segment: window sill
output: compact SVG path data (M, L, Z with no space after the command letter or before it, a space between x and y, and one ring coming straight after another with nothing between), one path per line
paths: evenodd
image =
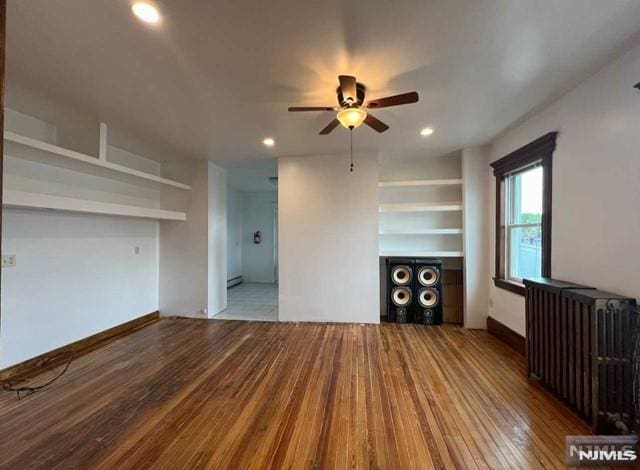
M494 284L495 286L509 291L517 294L523 296L525 295L525 288L523 284L521 284L503 279L498 278L494 278Z

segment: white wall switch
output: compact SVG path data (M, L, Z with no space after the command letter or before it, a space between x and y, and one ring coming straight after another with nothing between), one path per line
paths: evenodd
M2 255L2 267L15 267L16 265L16 255L12 254L8 254L10 255Z

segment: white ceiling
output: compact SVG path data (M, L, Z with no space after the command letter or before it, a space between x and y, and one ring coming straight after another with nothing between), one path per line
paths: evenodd
M363 125L353 136L356 149L441 154L469 145L484 143L528 112L571 87L609 59L615 51L634 42L640 27L640 0L402 0L301 1L297 0L243 1L168 0L156 2L164 18L159 26L148 27L131 16L129 0L8 0L7 91L24 87L72 106L158 144L177 157L209 158L227 167L245 166L248 162L277 156L345 152L349 133L340 127L327 137L317 134L333 117L330 113L287 113L288 105L334 105L337 74L353 74L368 87L369 99L417 89L420 103L374 112L392 128L381 136ZM420 137L419 130L429 124L437 130L430 138ZM265 136L273 136L277 143L271 150L260 143Z

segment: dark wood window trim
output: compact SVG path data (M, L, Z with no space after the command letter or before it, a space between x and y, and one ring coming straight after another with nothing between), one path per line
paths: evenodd
M552 211L552 156L556 146L557 132L551 132L543 136L500 159L491 163L496 179L495 273L494 282L495 286L524 296L525 290L523 285L506 279L504 271L504 229L503 211L504 201L504 181L507 174L540 161L543 169L543 211L541 224L542 228L542 267L541 272L543 277L551 277L551 233Z

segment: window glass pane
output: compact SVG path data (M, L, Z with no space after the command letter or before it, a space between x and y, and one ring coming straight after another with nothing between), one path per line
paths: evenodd
M509 278L517 280L521 280L525 278L537 277L541 276L541 267L542 255L541 244L542 236L541 225L530 227L513 227L509 229L509 240L510 244L509 261Z
M542 167L539 166L510 176L511 195L511 217L510 224L541 223L543 192L542 194L543 174Z

